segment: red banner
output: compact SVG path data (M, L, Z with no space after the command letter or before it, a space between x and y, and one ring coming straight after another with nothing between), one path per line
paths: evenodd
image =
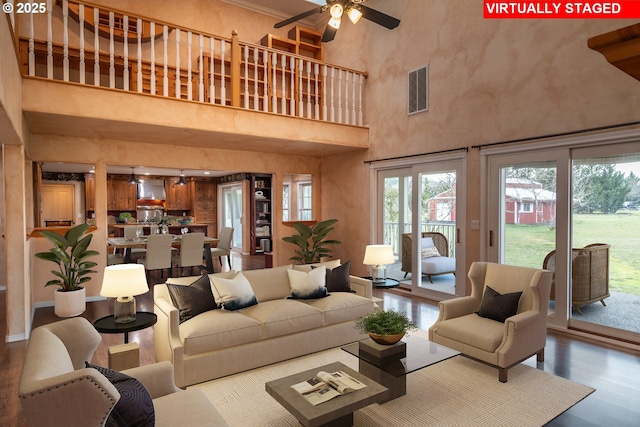
M484 0L484 18L489 19L613 19L640 18L640 1L616 1L612 2L594 1L573 2L565 1L540 1L536 2L516 0L508 1L500 1Z

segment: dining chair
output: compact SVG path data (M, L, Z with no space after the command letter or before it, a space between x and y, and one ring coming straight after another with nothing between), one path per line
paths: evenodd
M180 247L180 254L172 256L172 264L179 266L181 273L183 267L190 267L190 272L192 276L194 266L198 266L201 270L203 266L204 233L200 232L201 233L187 233L182 236L182 241Z
M172 259L171 261L172 247L172 235L168 234L148 235L146 256L138 259L137 262L144 265L148 277L150 270L161 270L161 278L165 275L162 271L168 268L169 272L167 276L171 277Z
M222 256L227 256L229 268L231 269L231 257L230 253L234 228L230 227L223 227L219 235L219 241L216 247L211 249L211 256L218 256L221 267L222 265Z
M128 240L134 239L138 237L137 230L143 230L143 226L125 226L124 229L124 238ZM147 253L145 248L130 248L130 255L132 260L143 256Z

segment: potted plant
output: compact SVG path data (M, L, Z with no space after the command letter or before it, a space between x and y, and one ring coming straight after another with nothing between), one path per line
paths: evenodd
M378 310L356 320L354 327L360 331L368 334L372 340L379 344L386 345L396 344L404 335L413 330L417 329L414 323L410 321L405 312L400 312L393 310Z
M132 214L128 212L121 212L119 216L119 220L123 223L128 223L132 218Z
M297 255L289 259L297 261L301 264L319 263L322 257L330 257L331 249L326 246L342 243L337 240L325 239L330 232L334 230L333 225L339 220L335 219L326 220L318 222L310 227L306 224L297 222L292 224L298 233L291 236L283 237L283 241L297 245L299 249L294 251Z
M41 235L51 242L55 246L48 251L36 253L37 258L57 264L59 270L50 270L57 278L48 281L45 286L58 286L55 295L55 314L60 317L69 317L76 316L84 312L86 308L85 289L82 284L92 279L87 275L98 272L91 269L98 264L86 260L90 257L99 255L99 252L87 249L93 236L92 234L84 235L90 226L85 223L71 228L63 235L50 231L41 231Z

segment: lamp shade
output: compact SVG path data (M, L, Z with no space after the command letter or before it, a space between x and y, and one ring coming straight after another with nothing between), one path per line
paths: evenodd
M100 293L101 296L116 298L126 296L135 296L145 293L149 291L143 264L118 264L105 267L102 285Z
M368 265L375 265L392 264L395 262L393 252L392 245L369 245L366 247L365 254L363 264Z

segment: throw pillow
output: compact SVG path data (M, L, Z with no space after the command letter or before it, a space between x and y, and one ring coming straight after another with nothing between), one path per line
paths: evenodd
M117 371L95 365L85 362L85 367L95 369L107 378L114 386L120 394L120 398L111 412L106 422L105 426L110 427L144 427L148 426L153 427L155 424L155 414L152 399L147 389L136 379Z
M174 305L179 311L179 324L192 318L201 313L212 310L217 308L216 303L211 290L211 283L207 274L204 274L194 282L187 286L182 285L170 284L166 285Z
M506 319L516 314L518 309L519 302L522 292L516 292L504 294L501 294L487 285L482 298L480 308L476 313L477 314L482 317L498 321L504 323Z
M328 295L325 285L326 281L326 267L323 265L308 272L304 272L291 269L287 270L291 292L290 298L295 299L313 299L325 297Z
M427 247L421 249L421 258L423 259L433 257L437 257L441 256L439 253L438 249L435 247Z
M326 287L329 292L354 292L350 286L350 261L347 262L339 266L332 269L327 269L326 276Z
M216 301L220 307L226 310L236 310L248 307L258 303L252 288L247 278L240 272L234 278L230 279L212 276L213 287Z

